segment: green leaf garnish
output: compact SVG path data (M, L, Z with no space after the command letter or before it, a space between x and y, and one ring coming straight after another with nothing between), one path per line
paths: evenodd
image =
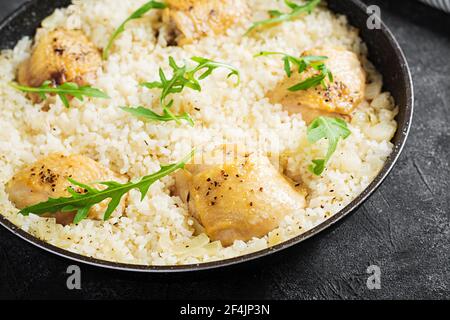
M111 199L102 219L106 221L118 206L123 196L131 190L136 189L140 191L142 201L147 193L151 185L162 178L183 167L193 156L195 150L185 157L181 162L161 167L159 171L153 174L143 177L137 183L130 182L123 184L113 181L95 183L106 187L103 191L89 185L78 182L72 179L68 179L73 185L85 191L84 193L80 193L70 186L68 190L71 196L55 199L50 197L47 201L22 209L19 213L26 216L30 214L42 215L47 213L66 212L77 212L73 222L76 224L86 218L91 208L95 205L107 199Z
M231 76L236 76L237 80L236 87L240 82L240 75L238 70L230 65L221 62L217 62L212 60L200 57L192 57L191 60L199 64L197 66L186 73L186 77L194 86L199 88L199 92L202 90L198 81L206 78L211 75L214 70L218 68L225 68L231 70L227 77L228 78L233 77ZM203 70L205 71L198 77L198 80L195 77L198 72Z
M107 94L100 90L96 88L87 85L85 86L80 86L76 83L68 82L62 84L58 86L52 86L52 81L46 81L39 87L32 87L24 86L13 83L12 82L11 86L18 90L28 93L35 93L39 95L43 100L47 98L47 94L55 94L59 96L63 103L66 108L70 107L69 101L69 97L73 97L81 101L84 101L84 97L90 97L107 99L111 98Z
M164 111L162 115L160 115L153 111L143 107L139 106L140 107L121 107L122 110L131 114L136 117L152 121L159 121L163 122L174 121L173 116ZM192 119L187 113L182 113L184 114L175 117L179 120L184 120L188 122L191 126L195 125Z
M326 66L326 65L322 63L323 64L312 64L311 67L320 72L319 73L319 74L310 78L307 79L300 83L289 88L288 89L288 90L293 92L302 90L306 90L313 87L320 85L325 89L327 89L328 85L327 84L327 79L331 82L333 82L333 76L331 72Z
M302 73L309 67L315 65L321 64L329 57L323 56L307 56L297 57L281 52L277 52L263 51L253 56L256 57L275 55L283 55L284 69L289 78L292 73L292 64L298 68L298 73Z
M158 115L153 112L144 111L138 108L129 108L125 107L125 111L137 116L143 117L148 119L162 121L169 121L173 120L179 123L181 119L188 121L193 126L193 121L187 114L179 115L174 115L170 109L174 103L173 99L168 101L168 96L172 94L181 93L187 87L196 91L201 91L201 86L199 81L204 79L211 75L214 70L218 68L226 68L230 70L228 78L234 75L238 78L237 84L239 84L240 76L237 69L227 64L210 60L202 57L194 57L190 59L198 64L195 68L188 69L186 65L179 67L171 55L169 58L169 65L173 71L172 78L169 79L161 68L159 70L160 81L140 83L141 85L149 89L161 89L160 104L163 109L163 115ZM130 109L135 109L131 113ZM202 73L198 75L201 71Z
M317 118L308 126L307 133L307 138L310 143L315 143L322 139L327 139L329 145L327 153L324 159L319 159L313 160L311 166L310 164L309 169L314 175L320 176L325 169L326 165L336 150L338 143L341 138L346 139L351 133L347 126L347 124L343 119L326 117L321 116Z
M312 68L320 73L305 80L300 83L288 88L289 91L295 91L306 90L321 84L326 90L327 86L327 79L331 82L333 82L333 76L330 70L326 66L324 62L329 57L323 56L307 56L297 57L293 56L280 52L266 52L264 51L254 56L256 57L274 55L283 55L284 69L288 77L291 77L292 73L292 65L294 65L298 68L298 72L301 74L309 68Z
M292 20L304 13L310 14L314 9L320 2L322 0L309 0L305 5L299 5L289 0L284 0L285 4L292 10L288 13L283 13L277 10L270 10L269 13L271 18L260 21L253 23L251 27L247 31L245 35L249 34L258 28L264 26Z
M167 8L167 4L155 1L149 1L134 12L118 27L110 38L108 44L104 49L102 55L104 60L108 59L109 55L109 52L111 48L113 43L118 36L125 31L125 26L129 21L141 18L142 16L152 9L163 9Z

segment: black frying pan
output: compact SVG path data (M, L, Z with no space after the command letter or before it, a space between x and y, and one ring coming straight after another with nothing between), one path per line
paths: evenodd
M270 248L254 253L230 259L202 264L175 266L150 266L116 263L92 258L69 252L44 242L18 228L0 214L0 224L11 232L36 246L63 257L80 262L111 269L141 272L175 272L194 271L210 269L233 265L263 257L295 245L319 233L337 222L360 206L377 188L393 168L405 144L412 120L414 99L412 79L406 59L399 45L387 27L382 22L381 29L368 30L367 25L368 15L366 6L358 0L328 0L329 8L337 13L346 14L351 24L360 29L362 37L369 49L369 58L383 75L385 89L391 92L400 110L397 119L399 128L393 139L395 146L394 150L381 171L367 189L348 205L332 217L316 227L299 236ZM49 15L57 8L68 6L71 1L67 0L40 1L32 0L22 6L0 24L0 49L12 48L24 36L33 36L43 19Z

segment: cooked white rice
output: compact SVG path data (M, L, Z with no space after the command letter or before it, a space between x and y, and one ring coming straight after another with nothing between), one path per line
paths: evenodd
M30 56L32 38L23 38L14 49L2 52L0 56L0 212L24 230L50 243L73 252L106 260L145 265L172 265L204 262L228 258L264 249L307 231L336 213L366 188L382 167L393 148L391 141L397 127L395 117L398 111L390 94L381 92L382 78L365 59L366 51L356 29L349 26L345 17L336 15L325 8L319 8L310 15L292 22L286 22L250 37L242 37L250 21L235 26L224 36L205 38L195 44L182 47L166 47L164 38L155 38L154 29L158 28L157 13L151 13L139 20L129 23L126 31L116 41L110 57L92 85L110 94L111 100L89 99L83 103L73 100L71 109L66 109L58 98L50 98L50 111L42 112L40 104L34 104L22 93L10 87L9 83L14 80L18 65ZM52 152L77 153L89 156L115 171L135 179L158 170L159 165L178 161L190 151L193 145L208 145L237 142L248 145L261 144L273 155L280 155L280 164L288 176L301 178L310 189L307 208L285 219L280 228L261 238L247 242L237 241L230 247L222 248L218 242L211 243L205 235L195 237L193 222L181 200L171 195L169 189L174 183L173 178L167 177L154 184L142 203L138 192L131 192L125 216L105 221L84 220L78 225L63 226L56 224L54 219L20 215L5 193L4 185L22 166ZM306 170L312 159L320 157L326 152L327 142L310 145L306 138L306 126L300 115L289 116L280 105L270 104L264 94L285 76L279 56L253 59L260 50L278 50L297 55L306 49L322 45L341 45L361 55L370 79L365 100L356 111L350 124L351 136L341 143L322 177L313 176ZM167 61L169 54L177 61L186 61L193 56L201 56L231 64L240 69L242 81L236 88L233 78L226 80L227 70L218 70L202 83L202 92L187 90L175 97L175 111L188 111L196 122L195 127L170 123L144 123L117 108L126 105L145 105L158 109L159 92L138 87L139 82L157 80L160 65L169 72ZM121 1L101 0L75 0L69 8L57 10L45 20L38 35L60 26L72 29L81 29L101 49L115 28L146 0ZM256 19L264 17L267 10L283 6L277 0L248 0Z

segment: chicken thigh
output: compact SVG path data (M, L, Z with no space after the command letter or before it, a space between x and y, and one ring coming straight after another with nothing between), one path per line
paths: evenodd
M87 85L95 75L97 69L101 67L101 56L99 51L80 30L69 30L60 28L43 35L36 43L30 58L19 67L18 76L18 82L24 86L39 87L46 81L51 81L53 84L58 85L68 82L73 82L79 85Z
M317 48L303 53L303 56L324 56L329 57L324 62L327 67L332 73L334 78L332 83L329 83L326 89L319 85L306 90L290 91L287 89L315 75L317 71L313 70L307 70L303 73L293 72L291 76L284 79L273 90L268 93L269 100L273 103L280 103L290 113L301 113L304 120L308 123L312 122L317 116L333 116L345 118L349 118L353 110L364 99L366 80L366 74L357 55L350 51L339 48Z
M85 184L114 180L120 182L122 180L111 171L92 159L81 155L71 155L67 156L59 153L54 153L43 158L17 172L7 184L6 189L10 200L17 208L22 209L46 201L50 198L57 198L71 196L67 190L71 185L69 178ZM60 213L45 215L55 217L57 222L61 224L71 224L76 212ZM102 219L108 203L103 202L98 205L94 206L89 213L89 217L95 219ZM73 189L78 192L83 192L78 186ZM116 212L123 210L123 204Z
M175 41L179 45L183 45L188 44L204 36L222 34L240 19L248 14L248 8L247 3L243 0L166 0L169 8L164 10L163 21L169 24L176 37Z
M277 227L285 216L298 211L305 207L305 195L303 187L288 180L272 165L267 157L250 155L233 163L218 165L188 165L184 171L179 171L176 176L176 186L178 194L188 205L190 212L206 230L206 234L214 241L219 240L226 246L231 245L236 240L248 241L254 237L261 237Z

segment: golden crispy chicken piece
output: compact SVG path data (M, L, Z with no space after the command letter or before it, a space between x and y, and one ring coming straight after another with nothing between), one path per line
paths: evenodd
M240 19L248 14L248 8L247 3L243 0L167 0L168 8L164 10L163 21L169 24L175 35L175 40L178 45L183 45L188 44L204 36L221 34L225 33L228 28L237 23Z
M225 246L232 245L235 240L249 241L254 237L262 237L277 227L284 217L305 207L305 195L304 188L290 181L277 171L267 158L252 154L232 162L219 165L187 165L185 169L176 173L176 185L177 193L188 206L190 212L205 229L206 233L213 241L218 240Z
M24 86L38 87L46 81L51 81L55 84L59 85L66 82L73 82L79 85L87 85L95 75L102 62L100 52L81 31L64 29L60 28L50 32L39 39L34 47L31 57L19 67L18 76L18 82Z
M111 180L121 182L121 179L111 171L90 158L80 155L71 155L67 156L60 153L55 153L49 155L22 169L7 183L6 188L10 201L14 203L17 208L22 209L46 201L50 198L69 197L70 195L66 189L72 184L68 181L68 177L82 183L89 184L94 182L111 181ZM64 213L60 212L55 214L49 214L44 216L56 217L56 222L64 225L72 223L75 212ZM91 209L89 213L89 217L95 219L102 219L108 203L102 202ZM124 203L117 209L116 213L123 210ZM84 191L75 187L74 190L80 192Z
M281 103L289 113L301 113L304 120L309 123L317 117L322 115L348 118L356 106L364 99L366 80L366 75L358 57L355 53L341 48L318 48L304 52L303 56L311 55L316 56L326 56L329 58L323 62L332 73L334 78L334 83L328 83L327 90L320 85L309 89L292 92L287 89L313 76L318 71L312 70L306 71L300 75L298 72L293 72L291 77L285 79L279 83L275 89L268 93L271 103Z

